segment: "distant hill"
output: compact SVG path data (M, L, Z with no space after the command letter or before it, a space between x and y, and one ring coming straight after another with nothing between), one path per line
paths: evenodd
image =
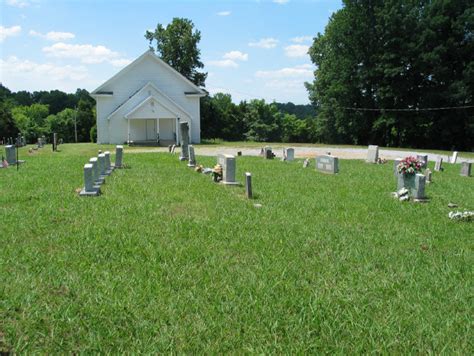
M316 111L313 106L309 104L303 105L297 105L293 103L290 102L286 103L277 103L279 102L275 103L279 111L286 113L295 115L298 118L303 119L307 117L315 117L316 115Z

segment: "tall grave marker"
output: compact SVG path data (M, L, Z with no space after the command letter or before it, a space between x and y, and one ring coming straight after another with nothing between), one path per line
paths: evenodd
M179 156L180 161L184 161L189 159L189 153L188 149L189 141L189 125L187 122L184 122L180 123L181 144L181 149L180 158Z

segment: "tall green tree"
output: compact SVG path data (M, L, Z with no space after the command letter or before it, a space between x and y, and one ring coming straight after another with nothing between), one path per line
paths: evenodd
M146 31L145 38L150 42L150 49L153 49L153 44L155 44L158 55L167 63L198 86L204 86L207 73L197 71L205 66L200 59L200 52L198 45L201 39L201 35L200 31L194 29L194 25L191 20L183 18L173 18L172 22L165 27L159 23L154 31Z
M46 119L49 114L49 109L47 105L39 104L35 104L28 106L17 106L12 109L12 114L15 125L20 133L25 136L26 140L29 142L36 142L37 137L48 133L46 122Z
M474 33L474 3L466 0L343 0L344 7L332 16L323 34L318 34L309 52L312 60L316 65L315 80L307 86L311 102L318 109L317 124L317 137L319 141L361 144L374 143L399 146L470 149L474 146L473 110L447 110L425 111L416 109L436 107L457 107L473 105ZM353 108L372 109L364 111Z

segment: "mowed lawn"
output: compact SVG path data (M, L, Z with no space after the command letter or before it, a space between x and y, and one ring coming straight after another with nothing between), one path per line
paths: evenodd
M103 187L103 195L97 198L79 198L75 190L83 185L83 164L97 153L98 145L60 145L61 152L52 153L50 146L29 156L23 148L20 155L28 161L18 171L14 168L0 170L0 351L55 353L99 352L256 353L368 353L473 353L474 224L449 221L450 201L463 209L474 210L474 178L459 177L460 165L444 164L445 172L433 172L433 183L427 186L428 204L400 203L389 195L397 187L392 164L372 165L359 161L340 160L340 172L336 177L315 172L313 159L311 168L303 169L301 162L267 161L259 157L237 157L237 178L243 183L246 170L252 172L255 200L246 200L243 187L228 187L212 183L210 177L193 171L175 155L163 153L124 154L124 161L130 168L115 171ZM198 162L212 167L217 159L198 156Z

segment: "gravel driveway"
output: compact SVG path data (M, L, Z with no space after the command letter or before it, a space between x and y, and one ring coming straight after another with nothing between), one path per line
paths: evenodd
M318 147L311 147L297 146L295 149L295 158L313 158L317 155L327 154L328 151L334 156L344 159L367 159L367 149L357 148ZM211 156L215 156L219 153L237 155L237 151L241 151L243 156L258 156L260 153L260 148L231 147L227 146L204 146L194 145L196 155ZM435 153L411 151L391 150L379 149L379 157L391 160L401 157L412 156L428 154L428 161L436 161L437 157L442 157L444 162L448 162L448 156ZM125 150L129 153L164 152L168 152L168 147L158 147L156 148ZM277 158L282 157L282 147L272 149L275 154ZM458 157L458 162L465 161L474 163L474 159L462 158ZM180 152L179 146L175 152Z

